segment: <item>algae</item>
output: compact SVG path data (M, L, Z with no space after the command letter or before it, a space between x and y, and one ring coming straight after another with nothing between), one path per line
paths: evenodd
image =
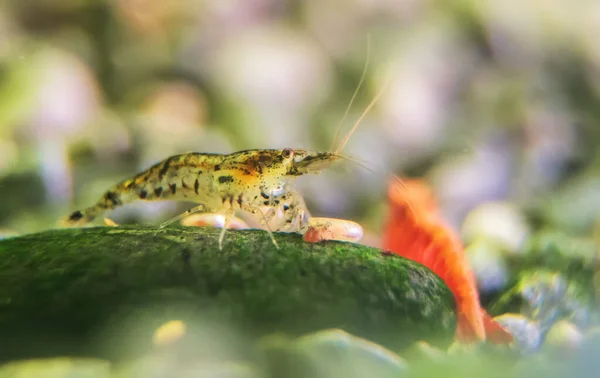
M400 257L383 253L377 249L343 242L304 243L298 234L275 234L281 249L274 248L266 232L258 230L228 231L222 251L217 248L218 229L175 227L160 230L148 227L128 226L53 230L0 241L0 355L3 360L63 355L80 355L114 360L123 356L123 347L114 343L108 348L102 342L127 328L115 328L117 324L126 324L137 338L139 354L151 347L151 329L167 320L178 318L193 323L196 317L226 324L254 339L276 332L296 336L329 328L338 328L395 350L401 349L420 339L446 345L451 342L456 325L454 298L444 283L426 267Z

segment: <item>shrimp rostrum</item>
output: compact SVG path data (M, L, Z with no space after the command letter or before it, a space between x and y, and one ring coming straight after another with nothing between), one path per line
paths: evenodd
M277 245L271 231L291 231L304 232L308 226L308 211L301 196L292 188L293 181L299 176L311 173L318 173L343 157L333 152L315 152L304 150L286 148L280 149L247 150L228 154L188 153L170 157L129 179L123 181L106 191L97 203L89 208L71 213L65 221L66 225L75 226L89 223L109 210L135 201L182 200L190 201L198 204L198 206L165 223L161 227L190 214L198 211L223 214L225 219L219 239L219 247L221 249L225 232L238 210L260 215L273 241Z

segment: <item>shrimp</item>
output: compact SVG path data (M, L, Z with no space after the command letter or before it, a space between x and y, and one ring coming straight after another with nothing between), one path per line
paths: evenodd
M397 181L390 182L388 189L389 211L383 237L383 248L424 265L441 277L453 293L457 304L458 320L456 335L457 340L464 343L489 340L497 344L511 343L512 335L505 330L481 307L475 279L471 271L460 240L450 227L445 225L439 212L431 189L423 180L405 180L401 187Z
M277 246L272 231L289 231L304 234L310 231L304 239L311 242L326 240L358 241L362 236L362 228L355 222L330 218L311 218L302 196L292 188L293 181L299 176L307 174L317 174L342 159L361 164L358 160L345 156L340 153L363 119L379 99L387 84L388 80L370 103L338 146L330 152L320 152L302 149L258 149L241 151L229 154L199 153L188 153L170 157L129 179L122 181L105 192L96 204L83 210L74 211L62 223L67 226L80 226L89 223L107 211L138 200L150 201L165 200L186 200L200 204L162 224L160 228L200 211L205 213L203 225L213 224L222 228L219 238L219 248L221 249L226 228L231 228L236 220L234 213L238 210L260 215L272 242ZM368 63L368 59L358 86L343 116L343 121L364 79Z
M229 154L188 153L170 157L129 179L124 180L106 191L96 204L85 209L72 212L63 222L68 226L80 226L90 222L107 211L138 200L150 201L167 200L185 200L195 202L200 205L162 224L161 228L192 213L200 211L224 214L224 223L219 239L219 248L222 249L225 230L231 225L236 209L254 214L260 212L266 223L274 218L279 208L286 214L275 230L285 229L290 223L297 229L304 229L307 221L304 216L305 204L290 186L298 176L318 173L343 157L339 154L330 152L317 152L299 149L283 148L285 149L263 149L241 151ZM273 242L277 246L271 230L267 229ZM270 210L266 213L262 212L264 207Z
M246 228L235 216L236 210L259 215L273 243L278 246L272 231L298 232L304 235L304 240L310 242L326 240L359 241L362 237L362 228L355 222L331 218L312 218L301 195L292 188L293 181L299 176L307 174L317 174L337 161L344 159L359 164L358 160L339 154L363 119L383 94L388 81L384 85L371 101L345 137L332 152L320 152L301 149L258 149L241 151L229 154L189 153L170 157L129 179L123 181L106 191L96 204L83 210L74 211L62 223L67 226L77 226L87 224L108 210L139 200L149 201L164 200L185 200L195 202L197 206L162 224L160 228L198 212L203 212L203 216L187 222L198 225L212 225L222 228L219 238L219 248L221 250L226 228ZM367 60L358 85L340 122L341 126L364 80L368 65L368 51ZM333 148L337 138L337 132L332 143Z

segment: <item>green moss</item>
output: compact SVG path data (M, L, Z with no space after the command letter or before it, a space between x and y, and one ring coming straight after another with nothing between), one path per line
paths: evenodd
M218 230L201 228L171 228L160 230L142 227L96 228L56 230L0 241L0 333L4 339L0 346L0 355L7 359L62 354L115 358L122 355L118 346L99 348L100 341L109 337L116 325L125 324L139 334L137 346L149 347L152 328L167 320L178 318L192 322L199 317L227 324L254 338L277 331L297 335L332 327L340 328L393 349L403 348L419 338L447 344L452 338L456 324L452 294L439 278L425 267L400 257L382 254L380 250L348 243L333 242L306 244L297 234L276 234L280 249L275 249L265 231L252 230L227 232L223 250L217 248Z

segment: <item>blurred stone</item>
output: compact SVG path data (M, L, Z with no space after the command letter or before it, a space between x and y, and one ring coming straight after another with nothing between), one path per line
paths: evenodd
M583 335L579 328L574 324L566 320L560 320L553 325L546 336L543 348L558 356L570 355L575 350L579 348L583 339Z
M222 363L202 364L197 364L181 370L177 376L183 378L265 378L264 374L254 366L246 363L239 363L228 361L223 361ZM169 374L164 378L169 378L173 376Z
M10 12L4 11L0 11L0 62L4 62L13 58L15 55L20 53L24 43L26 40L26 34L22 31L18 22L12 15Z
M433 346L425 341L417 341L406 353L406 357L408 361L419 360L424 359L434 361L443 361L447 357L446 353L438 348Z
M173 133L180 138L185 138L185 134L195 129L204 125L207 116L206 101L204 95L189 84L184 82L169 82L159 86L147 99L144 107L146 116L150 118L153 123L153 129L160 133L165 133L165 136L170 136L169 133Z
M348 55L355 51L357 43L362 43L366 35L375 31L385 34L398 32L398 26L413 22L415 17L424 16L423 23L427 24L427 16L420 12L425 11L426 3L420 0L403 0L399 1L387 0L370 1L354 0L349 1L343 0L332 0L325 2L317 0L302 1L302 12L309 32L315 35L329 53L337 59L348 59ZM376 51L375 56L382 52ZM407 34L412 37L412 32ZM381 14L386 16L381 18ZM339 11L343 8L344 12Z
M534 354L528 354L524 356L516 363L511 371L515 374L510 376L517 378L542 377L574 377L567 367L567 369L562 366L562 369L557 369L559 366L564 365L564 361L557 365L554 360L544 353L536 353ZM566 370L562 375L560 370Z
M131 153L138 141L128 124L126 119L116 112L109 109L104 108L87 127L80 132L69 137L70 147L70 151L88 148L94 152L96 162L99 161L106 164L113 164L123 167L124 165L122 159L123 154Z
M523 195L521 200L529 200L553 189L559 182L566 170L568 161L574 158L578 149L577 130L573 123L574 116L564 102L563 98L557 95L547 94L541 104L532 104L526 109L524 129L525 147L522 160L519 165L519 173L516 184Z
M462 356L460 357L469 356L478 356L482 349L483 343L463 343L456 340L450 345L447 351L448 355L454 357Z
M59 207L67 203L71 195L71 177L70 166L67 154L67 141L74 135L85 129L87 123L93 120L100 108L100 95L95 78L89 66L78 57L65 50L44 46L27 55L21 64L28 69L29 78L14 84L24 87L29 94L24 94L25 102L29 107L12 121L24 123L17 131L19 136L33 153L36 166L44 183L45 193L38 193L39 196L46 196L49 203ZM15 74L17 82L20 75ZM16 69L17 73L22 67Z
M448 119L455 92L459 87L459 79L474 58L462 43L455 25L440 18L435 24L424 23L413 29L406 39L397 40L390 48L391 60L388 64L392 67L388 88L382 97L381 102L382 121L385 127L386 137L394 142L395 147L399 150L398 155L418 155L423 156L431 152L440 144L443 133L448 125Z
M588 291L575 282L567 280L564 276L550 271L538 270L533 270L522 273L518 282L498 299L492 307L493 313L519 313L537 323L542 335L547 333L554 323L561 319L569 319L577 326L582 328L586 326L589 320L590 306L590 296Z
M582 37L582 20L587 19L584 15L596 12L595 1L582 1L581 8L574 9L563 2L548 3L537 1L522 3L516 0L508 1L494 1L486 2L485 6L476 6L476 10L489 29L490 48L501 63L509 67L533 70L537 69L549 49L556 48L580 47Z
M0 376L4 377L61 378L77 377L86 378L108 378L112 376L110 362L97 359L75 358L64 358L37 359L17 361L8 363L0 366Z
M88 65L77 57L65 51L51 48L44 48L33 57L32 65L33 74L37 76L36 104L32 110L29 130L31 138L38 138L43 140L60 138L78 131L88 122L92 120L100 106L100 94L98 90L96 80Z
M14 140L8 139L0 139L0 178L9 174L17 166L18 160L18 156L19 148L17 144Z
M469 245L465 250L467 256L472 270L475 275L480 292L484 293L496 292L503 288L507 283L509 278L509 272L502 253L502 249L493 242L482 238Z
M600 219L600 178L592 174L584 174L570 180L548 199L543 200L541 210L544 220L557 228L566 232L589 232Z
M285 16L285 12L288 4L277 0L249 0L241 2L234 0L210 0L199 2L191 0L191 4L199 6L198 8L192 8L192 10L197 10L197 20L195 27L191 32L195 40L199 45L193 47L201 53L203 48L218 47L215 42L222 42L238 38L246 32L251 31L253 28Z
M313 377L317 378L336 377L363 377L367 376L386 377L395 377L406 371L407 365L401 357L381 346L338 329L328 329L303 336L293 341L286 341L282 339L272 338L262 344L264 350L270 359L271 373L279 373L291 377ZM272 361L275 357L279 361Z
M496 317L493 319L506 329L513 335L514 341L513 341L518 350L525 354L534 352L538 350L542 343L542 338L540 328L538 323L527 318L527 317L520 314L508 313Z
M34 214L36 218L40 218L39 209L43 207L45 199L42 193L44 193L44 184L40 177L40 175L28 170L23 171L14 173L4 177L0 177L0 198L9 200L0 200L0 223L16 230L20 229L18 226L10 221L14 221L28 213Z
M182 361L165 354L152 354L128 363L123 366L119 367L111 377L118 378L148 377L157 378L169 378L173 377L184 378L265 378L256 367L244 362L226 359L214 359L211 361L198 361L188 360Z
M331 90L332 79L331 64L326 55L312 41L296 30L288 27L267 25L254 29L237 38L226 41L217 52L212 63L212 75L225 96L249 107L256 118L252 134L247 135L249 145L259 144L263 148L279 148L283 145L302 147L310 138L305 127L308 123L308 116L313 108L326 98Z
M187 329L187 325L183 321L179 320L172 320L163 324L154 331L153 338L153 344L156 346L168 346L175 343L182 338L185 334Z
M37 141L36 148L37 158L41 165L39 173L44 183L46 201L54 205L66 205L71 197L72 191L71 169L67 152L67 145L64 141L60 140Z
M582 347L592 349L596 348L600 348L600 326L595 326L587 329L584 334L582 342Z
M138 136L138 144L143 146L141 160L144 164L150 165L171 155L188 152L231 152L226 150L230 148L228 143L216 142L212 135L219 135L223 138L225 137L220 130L206 130L205 125L208 110L204 95L188 83L182 82L168 82L157 85L147 96L143 104L136 114L136 125L135 130ZM225 151L217 151L222 145Z
M194 10L199 10L198 5L191 1L185 1L167 2L159 0L140 0L134 1L122 0L118 0L110 3L115 9L116 13L122 20L124 25L142 35L151 38L165 38L167 33L175 31L199 16Z
M41 45L24 50L7 65L5 76L0 87L0 135L13 129L24 147L33 142L61 140L82 130L87 122L91 121L100 107L100 95L95 78L89 66L77 56L63 49Z
M466 245L478 238L483 238L492 242L506 251L513 254L521 252L521 247L528 236L530 231L526 219L517 207L508 202L489 202L478 206L468 214L462 226L461 234Z
M0 240L18 236L19 234L19 233L13 230L9 229L0 228Z
M522 256L514 261L514 268L520 270L543 269L560 273L570 280L576 281L582 286L592 288L594 270L600 258L597 245L591 237L577 237L560 230L550 229L544 229L533 235L525 243Z
M429 174L437 190L440 206L446 219L458 229L469 211L482 203L501 200L508 195L511 172L511 165L514 158L510 150L511 140L505 132L496 129L492 132L487 133L480 142L466 153L459 156L446 158L432 168Z
M595 377L600 369L600 360L598 357L600 354L600 326L596 326L586 329L578 349L569 361L567 361L571 371L569 375L575 377Z

